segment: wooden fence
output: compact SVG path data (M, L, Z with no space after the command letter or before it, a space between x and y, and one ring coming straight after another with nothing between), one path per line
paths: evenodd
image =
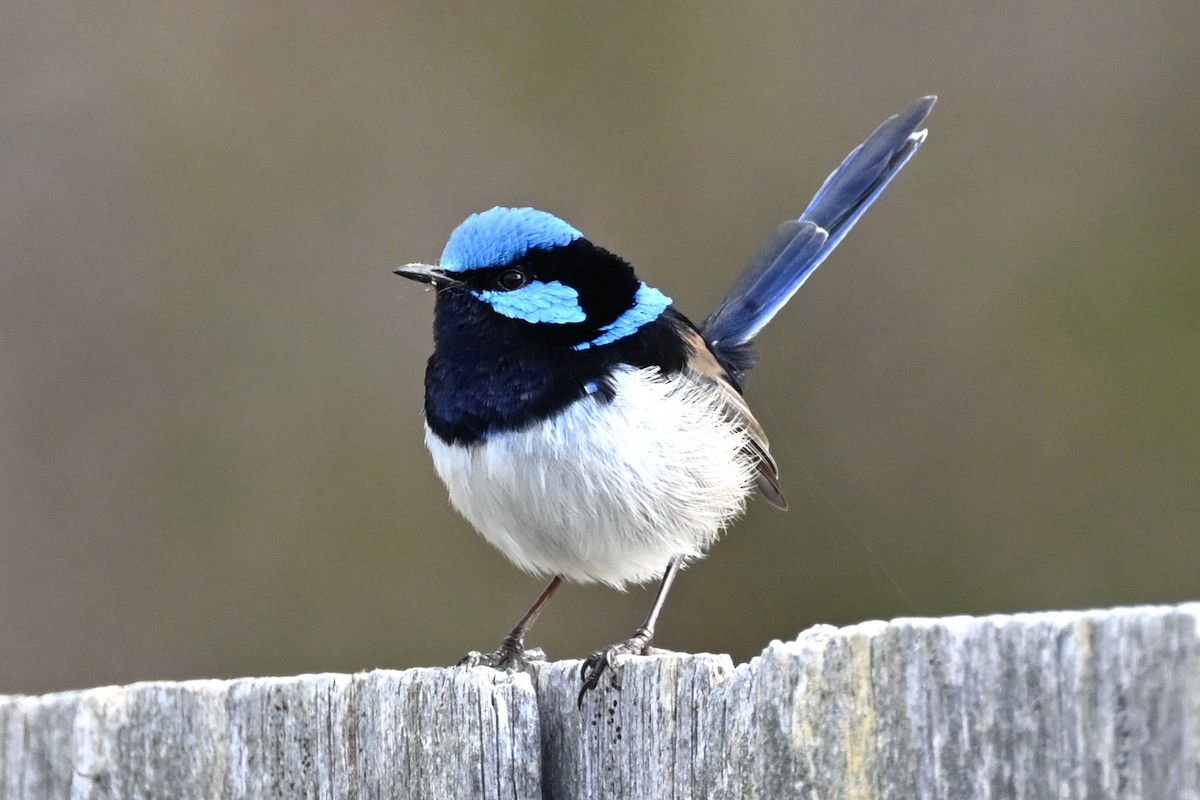
M140 684L30 697L0 695L0 798L469 798L1125 798L1200 800L1200 605L862 623L848 628L816 627L736 668L726 656L677 654L625 660L620 691L605 683L576 708L578 662L551 662L517 675L455 668Z

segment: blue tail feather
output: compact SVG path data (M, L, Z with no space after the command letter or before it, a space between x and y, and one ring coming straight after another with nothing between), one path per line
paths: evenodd
M937 98L932 96L919 99L901 113L886 120L869 138L853 150L825 181L799 219L786 222L777 229L713 313L701 324L701 330L714 351L740 373L754 363L748 351L749 343L812 274L923 143L927 132L917 129L930 112Z

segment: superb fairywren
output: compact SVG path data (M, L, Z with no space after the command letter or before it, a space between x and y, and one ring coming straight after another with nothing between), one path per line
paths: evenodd
M426 369L425 440L454 507L520 569L554 578L495 653L469 653L464 663L516 668L532 655L523 640L547 599L563 581L602 582L615 587L661 579L649 616L630 640L596 651L582 664L580 701L618 655L647 653L662 604L680 565L701 557L756 489L774 506L786 507L766 436L742 397L742 379L755 362L751 341L833 249L922 144L927 132L918 129L937 99L928 96L888 119L830 175L799 219L781 225L711 315L697 326L681 314L664 293L641 282L628 262L588 241L579 230L550 214L529 208L495 208L469 217L452 232L438 265L408 264L395 273L435 286L434 351Z

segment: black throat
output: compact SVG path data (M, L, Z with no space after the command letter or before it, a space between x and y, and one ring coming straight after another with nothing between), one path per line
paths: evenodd
M691 347L680 334L693 325L670 307L656 320L645 325L635 333L606 345L577 350L543 335L536 325L499 316L467 291L450 289L439 293L434 320L435 348L426 371L425 419L433 433L446 443L470 445L498 432L520 430L559 413L569 405L590 394L607 403L613 399L612 374L620 366L658 367L665 375L674 374L686 366Z

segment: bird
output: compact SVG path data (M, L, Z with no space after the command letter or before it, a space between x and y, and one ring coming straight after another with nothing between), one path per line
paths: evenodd
M787 508L765 431L752 413L743 394L744 378L757 361L753 340L845 236L922 145L928 132L920 128L937 99L928 95L887 119L831 173L800 216L779 225L712 313L697 325L676 309L670 296L640 280L629 262L588 240L578 228L547 212L527 207L496 207L470 216L452 231L437 264L410 263L393 272L434 287L433 350L425 372L424 440L453 507L517 568L552 580L494 652L469 652L459 664L516 670L545 653L525 647L525 638L550 596L565 582L606 584L617 589L659 580L649 614L629 639L596 650L579 665L579 705L607 671L619 688L618 656L649 654L663 603L680 568L702 557L757 491L772 506Z

